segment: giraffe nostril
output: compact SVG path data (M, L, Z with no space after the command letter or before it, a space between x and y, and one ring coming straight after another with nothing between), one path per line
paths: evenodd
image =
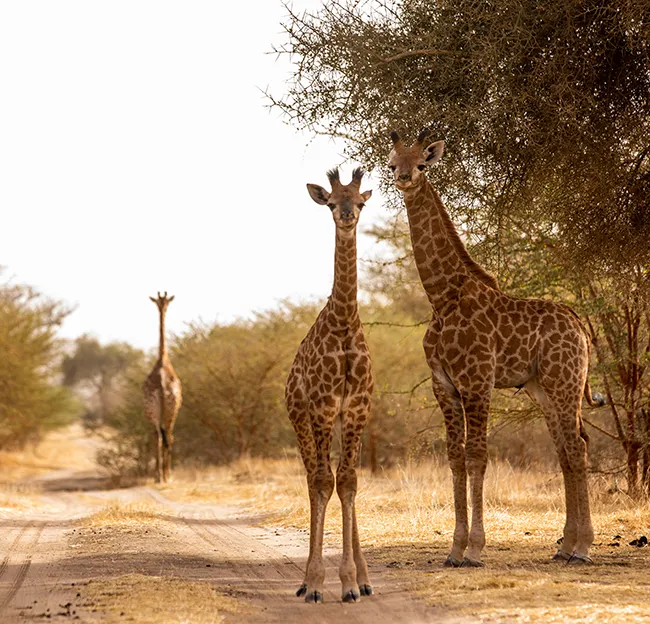
M411 177L410 174L402 174L399 176L399 180L401 180L405 181L410 180Z

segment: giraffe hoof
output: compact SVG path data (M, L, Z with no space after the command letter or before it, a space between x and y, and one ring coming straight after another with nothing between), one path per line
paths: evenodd
M299 597L300 597L306 594L307 588L307 584L305 583L303 583L296 592L296 596Z
M362 595L369 596L373 594L373 589L371 585L367 584L363 584L359 586L360 590L360 595Z
M314 590L314 591L310 593L305 596L305 602L310 603L315 603L313 604L321 603L323 602L323 598L322 593L317 590Z
M460 567L466 568L468 567L477 568L481 568L485 567L485 565L482 561L478 560L468 559L470 558L465 557L460 565Z
M344 603L348 603L357 602L360 598L360 594L354 590L349 590L344 596L343 594L342 600Z
M558 550L552 558L552 561L567 562L571 559L571 555L561 550Z
M581 555L575 552L574 552L567 561L567 565L578 565L593 564L593 560L589 556L585 555Z
M443 564L443 567L452 568L456 568L461 567L462 563L464 563L457 559L450 555L449 555Z

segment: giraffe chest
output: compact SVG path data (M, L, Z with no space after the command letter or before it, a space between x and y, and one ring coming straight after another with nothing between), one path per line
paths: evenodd
M372 377L370 357L368 349L363 337L351 336L352 337L326 336L313 342L303 354L302 361L302 378L308 395L312 397L325 395L343 398L351 393L367 392L372 386Z

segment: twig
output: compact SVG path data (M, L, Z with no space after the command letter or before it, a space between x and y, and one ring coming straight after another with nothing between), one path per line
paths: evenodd
M619 437L609 432L595 424L583 416L582 419L584 422L588 424L595 429L613 439L617 441L623 441Z
M419 49L417 50L412 50L404 51L393 56L379 59L382 63L388 63L408 57L415 56L468 56L466 55L452 50L434 49Z

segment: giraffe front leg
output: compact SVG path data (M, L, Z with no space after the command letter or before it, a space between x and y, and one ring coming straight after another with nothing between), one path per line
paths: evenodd
M156 479L156 483L162 483L164 478L164 468L163 445L163 438L160 426L158 426L156 430L157 436L157 447L156 468L157 472Z
M467 552L462 564L463 567L484 567L481 558L481 553L485 545L485 535L483 513L483 495L484 479L487 466L487 424L489 412L489 403L490 391L486 390L487 394L470 398L465 401L465 413L467 424L467 435L466 454L467 470L469 474L470 492L472 507L472 519Z
M171 473L172 450L173 446L173 434L167 429L163 429L163 480L166 484L169 481Z
M310 502L310 509L312 495L311 488L311 484L315 477L317 465L316 456L316 451L310 423L306 408L302 402L291 399L288 400L288 406L289 417L295 432L301 456L307 475L307 481L309 490ZM306 566L304 578L302 583L296 592L297 597L305 596L307 592L307 570L309 569L311 560L311 538L310 541L310 551Z
M361 549L357 522L356 511L355 507L353 507L353 551L357 572L357 583L359 587L360 595L365 595L369 596L373 594L373 589L369 577L369 573L367 563Z
M322 603L324 590L325 568L322 555L323 543L324 523L327 506L334 489L334 477L330 464L330 453L332 430L336 415L336 410L327 404L316 405L310 410L311 424L311 431L314 443L316 469L308 478L308 482L310 502L310 548L305 577L305 602Z
M465 448L465 422L463 408L459 397L452 394L438 385L434 382L434 392L443 412L446 431L446 439L448 459L452 475L455 517L455 526L451 551L444 563L443 567L460 567L463 562L465 550L467 546L469 527L467 505L467 478Z
M360 445L362 431L368 418L369 400L361 396L355 409L343 414L341 435L342 443L341 456L337 472L336 485L342 508L343 550L339 572L342 585L342 602L357 602L362 592L366 595L372 594L367 565L360 546L355 507L357 484L356 464Z

